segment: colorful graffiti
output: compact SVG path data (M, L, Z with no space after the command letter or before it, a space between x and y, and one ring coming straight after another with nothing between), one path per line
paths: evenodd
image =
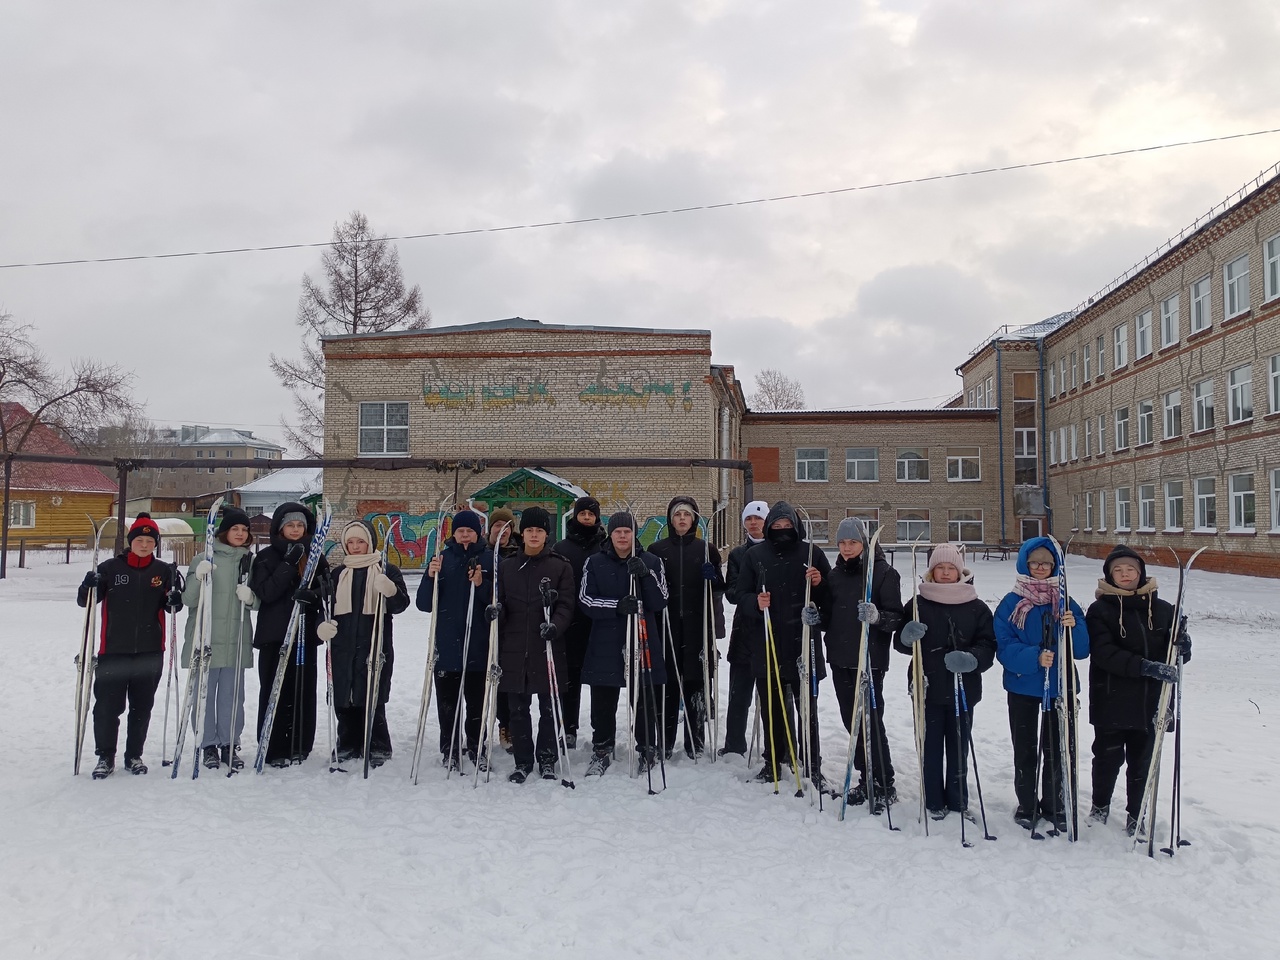
M434 512L423 514L410 514L398 511L387 513L367 513L363 518L374 530L379 544L386 544L387 559L402 569L419 569L425 566L435 551L437 533L443 522L445 538L450 535L450 516L445 514L442 521L440 514Z
M423 378L423 394L425 406L434 409L474 408L478 405L483 409L497 409L539 405L554 406L556 402L544 377L533 368L508 372L510 379L499 383L486 382L482 374L458 376L446 376L437 362L431 361Z
M665 401L670 409L674 410L678 401L686 413L692 411L691 382L686 380L681 386L678 398L675 381L656 382L652 381L636 385L619 379L610 384L598 379L579 392L578 398L581 403L647 408L651 398L661 402Z

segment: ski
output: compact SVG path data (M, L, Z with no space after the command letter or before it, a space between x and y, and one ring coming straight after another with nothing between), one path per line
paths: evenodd
M813 712L816 706L817 686L815 655L813 647L813 629L802 617L801 650L797 665L800 691L798 707L798 739L800 747L800 760L809 781L811 806L814 802L812 739L811 735ZM806 563L803 609L807 615L811 603L812 586L807 570L813 566L814 543L810 537L811 524L808 515L804 512L808 553Z
M180 704L174 754L172 760L171 779L176 779L185 741L187 726L186 717L190 712L198 739L202 737L207 693L208 668L211 657L212 594L212 570L200 580L200 596L196 612L196 627L193 633L191 657L188 670L187 700ZM224 499L220 497L213 502L206 519L204 559L212 565L215 521ZM201 758L198 744L193 753L192 779L198 778ZM194 711L191 699L194 693L196 698Z
M437 660L436 639L439 605L439 576L433 578L431 618L428 628L428 645L423 687L410 771L410 777L417 785L427 723L433 688L433 676ZM441 556L444 543L444 518L445 508L451 496L438 504L436 538L433 560Z
M910 691L912 700L914 741L916 747L920 794L918 819L924 826L925 835L929 836L929 821L925 800L924 747L926 731L925 710L926 683L923 670L923 657L920 647L921 641L917 641L912 647L910 670ZM912 543L911 551L912 565L912 620L919 623L917 549L923 534Z
M559 762L561 766L561 785L569 789L575 789L566 747L560 690L554 660L552 641L549 637L545 642L545 651L548 673L548 687L552 702L553 721ZM558 594L552 587L550 579L545 577L540 580L539 590L542 601L545 625L552 625L551 611Z
M96 586L89 594L86 601L84 621L79 647L74 661L77 673L75 703L75 750L73 775L79 775L88 717L97 656L96 633L98 595ZM94 531L91 572L97 572L102 532L112 517L99 524L94 521L91 515L86 514Z
M866 689L871 682L869 662L869 623L863 622L861 629L861 649L855 683L855 694L850 719L850 738L847 752L846 767L840 799L838 819L844 821L854 767L855 751L860 724L863 720ZM864 589L864 602L871 603L874 558L882 527L877 527L864 551L864 566L866 570ZM871 752L870 724L867 724L864 751L869 761ZM867 800L869 811L874 812L874 799L869 793ZM874 782L869 778L869 784Z
M296 642L305 644L305 638L299 638L303 626L304 616L302 605L295 600L278 661L267 705L263 715L262 729L254 764L255 772L263 773L268 747L289 658ZM323 551L323 546L332 518L332 506L326 500L323 515L314 532L301 582L304 589L313 582Z
M1059 787L1065 820L1068 841L1074 842L1078 835L1078 772L1073 749L1077 741L1078 727L1078 700L1072 631L1062 623L1070 602L1065 566L1067 553L1058 540L1050 535L1049 539L1056 554L1056 577L1058 589L1057 618L1058 628L1055 662L1058 672L1058 695L1055 705L1058 717L1059 733L1059 765L1062 772L1062 781Z
M370 767L370 757L372 733L380 691L380 679L385 660L383 645L386 619L386 597L379 593L373 623L373 629L370 640L370 649L367 661L367 677L363 745L363 779L368 779ZM387 561L385 545L378 566L379 573L385 574ZM394 521L388 530L387 539L389 540L394 529Z
M502 672L498 660L498 619L496 615L489 623L488 649L485 676L485 685L482 703L480 740L477 750L477 760L473 780L473 789L478 787L480 768L484 768L487 783L490 777L490 765L489 754L493 740L493 728L496 718L498 687ZM492 574L493 588L490 603L496 606L499 601L499 569L501 558L499 547L505 528L511 525L505 521L498 529L494 542Z

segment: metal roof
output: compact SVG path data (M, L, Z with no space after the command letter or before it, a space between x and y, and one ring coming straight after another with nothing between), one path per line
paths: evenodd
M692 329L674 329L587 325L548 324L537 320L518 317L495 320L409 330L398 330L375 333L340 334L321 337L323 342L335 342L351 340L394 338L417 336L431 336L461 333L515 330L532 330L552 332L573 332L695 336L710 336L710 330Z

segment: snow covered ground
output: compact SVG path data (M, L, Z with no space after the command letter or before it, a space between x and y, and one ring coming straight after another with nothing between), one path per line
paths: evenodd
M1280 831L1275 824L1280 701L1280 602L1275 581L1194 572L1188 605L1195 648L1184 699L1184 836L1194 841L1173 859L1131 854L1122 823L1084 829L1074 847L1061 838L1034 843L1013 822L1012 764L999 664L988 675L987 696L976 712L975 738L990 828L999 839L962 849L954 815L924 835L917 811L910 715L900 657L888 690L889 734L899 770L894 834L863 808L850 808L847 821L765 785L749 784L744 760L668 764L668 790L653 798L618 765L600 780L582 781L586 751L574 751L576 791L548 782L508 785L509 757L479 790L428 765L416 788L407 776L425 655L426 616L412 609L397 622L397 672L389 712L397 756L368 780L326 772L322 725L315 756L300 768L172 781L160 763L162 704L156 708L147 751L151 775L93 782L86 773L72 778L73 652L82 616L72 599L84 566L15 570L0 586L0 728L7 738L6 773L0 780L0 925L8 957L614 957L618 956L1061 957L1272 957L1280 922ZM826 774L840 774L847 744L829 687L820 699ZM1013 562L976 562L978 591L994 605L1012 581ZM1068 566L1077 598L1087 605L1099 563L1073 557ZM1082 710L1084 810L1087 804L1089 726ZM249 672L248 701L256 702L256 673Z

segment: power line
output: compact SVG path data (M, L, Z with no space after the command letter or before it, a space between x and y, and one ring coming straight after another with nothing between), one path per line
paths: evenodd
M446 238L607 222L742 207L881 189L1022 170L1137 154L1280 133L1280 128L1262 130L1046 160L1020 163L838 188L735 201L567 220L559 220L491 227L409 234L376 239L398 241ZM10 263L0 264L0 269L11 269L125 262L320 248L332 246L332 240L192 251Z

